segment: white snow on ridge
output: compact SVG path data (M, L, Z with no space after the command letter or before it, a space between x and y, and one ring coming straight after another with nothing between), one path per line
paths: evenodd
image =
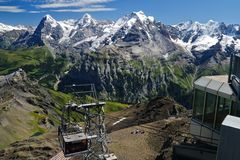
M239 51L240 51L240 40L238 39L237 39L234 44L235 44L235 49Z
M190 45L195 46L197 46L197 47L193 49L196 51L201 51L209 49L211 46L215 45L218 41L218 39L216 38L211 37L207 35L202 35L204 36L200 36L195 42Z
M152 16L148 16L148 19L152 22L156 21L154 20L156 19Z
M192 31L193 31L193 34L195 34L199 33L200 30L203 35L208 35L212 36L213 35L219 34L222 32L219 29L220 23L212 20L209 20L208 22L204 24L202 23L189 21L182 23L176 24L178 25L171 25L181 31L185 32Z
M15 30L27 30L28 28L24 26L20 25L16 26L7 25L2 23L0 23L0 32L3 32Z
M59 21L58 23L61 27L63 31L63 36L59 41L59 43L61 43L70 39L70 35L72 31L75 27L75 25L74 27L75 22L74 20L70 20L68 21Z
M131 26L130 26L133 22L135 20L130 20L132 21L128 23L128 19L125 15L125 17L118 19L116 23L115 23L110 27L109 28L107 27L104 29L105 33L106 34L104 34L100 37L97 38L93 43L91 49L94 50L99 47L102 42L109 37L111 37L111 35L113 35L121 28L127 23L128 28L131 28Z
M235 49L239 50L240 48L240 40L236 39L236 40L232 37L234 37L236 33L235 32L239 30L239 25L237 25L229 26L229 28L225 36L224 33L223 35L221 28L222 23L216 22L210 19L207 23L203 24L202 23L189 21L184 23L180 23L172 26L176 28L183 33L183 35L187 35L191 34L191 36L188 41L189 42L182 42L184 41L178 39L172 41L174 42L185 48L189 51L193 50L198 51L203 51L208 49L212 46L219 42L220 42L223 51L225 50L227 46L234 45L235 45ZM183 37L181 39L185 37L183 36ZM194 38L198 37L197 38L197 39Z
M239 51L240 51L240 40L238 39L235 40L232 36L223 35L222 40L221 39L220 43L222 47L222 51L224 51L225 50L227 46L234 45L235 49Z
M57 21L52 17L51 16L47 14L46 16L45 14L46 21L51 24L52 27L57 27L58 25Z
M53 34L48 34L50 35L46 35L46 39L49 39L53 40L52 35Z
M152 22L154 22L154 17L150 16L147 17L144 13L143 11L138 11L140 12L133 12L136 16L137 14L137 16L140 20L142 23L143 23L148 20Z
M240 26L236 25L234 27L236 31L239 31L239 27Z
M222 47L223 52L225 50L227 46L229 46L234 43L234 41L233 37L229 36L223 35L222 40L221 39L220 43Z
M73 45L74 47L79 45L85 42L87 42L95 40L97 37L98 36L92 36L94 37L89 37L85 39L74 44Z
M189 28L190 28L191 24L192 26L192 21L186 21L188 22L184 22L174 25L172 25L172 27L177 28L177 29L183 31L181 30L185 30Z
M105 40L109 41L109 45L110 44L114 42L111 42L111 36L115 34L122 28L124 28L125 34L125 36L128 32L137 21L138 19L142 22L140 23L145 23L151 21L149 22L154 22L154 18L150 16L147 17L142 11L138 11L140 12L134 12L131 14L127 16L125 16L119 19L112 25L111 25L107 28L105 28L106 33L102 36L96 39L93 43L91 49L93 50L99 47L102 43Z
M86 13L87 14L84 14L82 18L78 21L78 24L83 25L83 27L86 27L92 24L92 25L96 25L97 23L97 21L96 20L92 18L90 14Z
M187 51L191 52L192 48L193 50L197 51L201 51L209 49L211 46L215 45L218 41L218 39L214 37L214 38L207 35L202 35L204 36L201 36L192 43L191 44L191 39L187 42L189 43L184 42L180 39L172 39L173 42L181 46L187 50ZM193 48L194 46L194 49Z
M127 20L127 24L128 28L130 28L136 23L137 19L135 18L131 18L128 22Z

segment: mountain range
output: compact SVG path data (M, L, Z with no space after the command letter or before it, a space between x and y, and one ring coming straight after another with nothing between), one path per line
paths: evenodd
M240 50L240 37L239 24L233 24L227 25L221 21L221 23L210 20L205 24L190 21L173 25L165 25L160 22L155 21L154 17L147 16L141 11L137 12L134 12L119 19L116 22L104 20L100 21L93 18L89 14L85 14L81 19L77 20L69 19L71 20L58 21L49 15L44 16L37 27L23 26L25 25L11 26L0 23L1 44L1 48L10 48L38 46L47 45L55 55L78 53L83 53L91 51L97 51L114 49L118 49L125 53L126 59L133 56L154 55L167 58L170 52L181 50L201 64L207 59L204 57L213 58L217 63L220 57L214 57L214 52L210 55L206 56L205 53L210 50L220 53L221 52L228 56L229 49Z
M11 26L0 23L0 48L10 50L14 50L21 48L47 47L54 58L64 58L68 62L66 68L63 73L56 75L59 89L63 91L66 84L79 83L95 83L100 96L127 102L137 101L151 97L154 95L169 95L181 100L183 95L188 94L191 89L193 80L202 74L209 73L211 74L226 73L228 61L231 53L240 51L240 37L239 24L226 24L222 22L209 21L205 24L190 21L173 25L166 25L155 20L154 17L146 16L142 11L130 13L130 14L120 18L116 22L105 20L96 20L86 13L80 20L71 20L58 21L49 15L44 16L37 27L22 26ZM211 66L212 70L206 72Z

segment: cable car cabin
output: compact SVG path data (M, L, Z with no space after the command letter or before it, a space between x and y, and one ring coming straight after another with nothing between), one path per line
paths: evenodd
M199 139L212 145L217 146L219 138L221 124L226 116L229 114L237 116L240 116L239 114L240 108L236 100L237 98L228 82L228 78L227 74L222 76L208 76L202 77L195 81L194 84L193 110L193 114L190 127L190 131L192 135Z
M60 126L59 129L58 134L61 147L66 158L67 157L68 157L81 154L87 152L88 150L88 140L86 135L82 132L82 128L81 127L77 128L75 125L75 129L74 127L69 130L69 127L68 129L68 133L65 129ZM73 129L74 130L76 131L74 133ZM70 131L71 129L71 132L69 132Z
M60 143L62 149L65 156L68 157L77 155L82 154L88 152L88 147L89 141L94 138L98 138L97 137L96 135L88 135L84 133L82 127L79 127L75 122L75 126L70 120L71 120L71 112L76 111L80 114L84 114L79 111L78 112L78 108L90 108L101 107L106 104L104 103L106 102L100 102L96 103L93 103L77 105L73 103L72 104L68 104L62 109L61 126L59 126L58 131L58 136Z

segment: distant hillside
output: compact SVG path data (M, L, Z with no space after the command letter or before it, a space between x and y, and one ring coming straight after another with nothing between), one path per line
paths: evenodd
M25 139L29 137L40 136L38 135L44 134L56 128L60 122L59 117L61 113L61 107L62 103L67 103L71 99L71 95L66 95L62 93L55 93L54 91L48 90L36 84L33 84L28 78L26 74L23 70L20 70L4 76L0 76L0 138L0 148L4 148L11 143L16 141Z
M19 68L22 68L27 74L30 79L35 81L42 85L47 87L52 88L57 81L57 77L61 75L66 68L66 60L60 58L54 59L48 49L44 47L37 47L33 48L24 49L10 50L6 50L0 49L0 75L10 74L11 73L15 71Z

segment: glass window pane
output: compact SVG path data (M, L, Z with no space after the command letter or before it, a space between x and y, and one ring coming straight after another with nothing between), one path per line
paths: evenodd
M236 56L234 56L233 60L234 64L233 69L233 74L237 76L239 79L240 77L240 70L239 69L240 65L239 67L240 63L240 57Z
M213 127L214 120L215 114L215 107L216 97L218 96L208 93L207 92L206 103L204 118L204 124L205 124L210 127Z
M240 117L240 104L235 102L233 102L232 111L231 110L231 115L235 116Z
M230 99L226 99L221 97L219 97L219 99L217 111L216 120L216 124L215 128L218 130L220 130L220 128L221 124L224 119L229 113L229 111L231 107L231 101Z
M200 90L197 90L196 88L195 93L194 101L193 112L193 118L198 120L202 121L203 112L204 102L205 92Z

